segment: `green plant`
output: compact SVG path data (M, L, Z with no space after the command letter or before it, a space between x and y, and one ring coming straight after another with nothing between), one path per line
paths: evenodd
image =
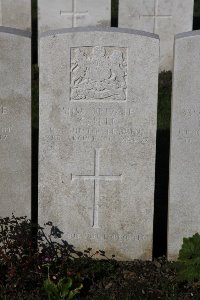
M7 299L27 299L26 296L20 296L31 290L34 292L29 293L29 299L38 299L38 294L44 299L43 294L44 292L43 283L47 275L46 267L47 265L51 266L51 272L47 272L50 277L55 276L58 280L64 277L68 270L68 266L73 263L74 259L82 256L82 253L75 250L73 246L67 243L67 241L61 239L62 233L59 229L50 222L46 223L44 228L32 223L27 217L16 217L13 215L12 217L0 218L0 300L2 296Z
M83 286L82 284L79 284L79 286L75 288L73 288L73 282L72 278L68 277L67 277L59 280L57 284L55 283L49 278L46 281L45 279L44 286L46 292L47 292L49 300L69 300L73 299L76 294L78 294Z
M187 238L183 238L183 242L181 250L179 251L178 264L178 273L179 277L181 280L185 280L189 282L198 281L200 280L200 235L197 233L191 237Z
M87 294L92 284L96 284L101 278L115 274L118 267L113 255L111 259L107 257L103 250L93 251L89 248L83 252L77 251L75 248L62 238L63 232L51 222L44 224L44 228L37 224L33 224L27 217L13 217L0 218L0 299L14 300L17 299L27 299L27 294L29 300L36 299L47 299L47 294L43 284L45 280L45 287L49 288L52 293L59 291L60 297L66 297L61 299L68 299L80 291L81 297ZM68 286L70 294L66 294ZM100 257L104 260L94 259ZM52 294L50 299L54 299L52 295Z

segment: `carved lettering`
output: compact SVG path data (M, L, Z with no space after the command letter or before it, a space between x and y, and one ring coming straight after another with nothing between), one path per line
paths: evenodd
M183 128L178 128L177 131L177 138L181 141L187 143L191 143L191 142L199 139L200 135L200 107L196 106L188 105L189 106L182 107L180 110L180 114L182 118L182 124L185 124Z
M8 114L8 108L3 106L0 106L0 115L4 115Z
M181 111L181 113L185 118L189 119L190 118L195 118L193 117L198 118L200 117L200 108L198 109L190 107L185 107L187 108L183 108Z
M9 135L4 134L0 134L0 141L2 141L7 140L8 136Z
M178 132L178 139L188 141L190 141L195 138L199 138L200 136L200 128L196 129L179 129Z
M134 234L119 234L115 233L111 234L104 233L100 234L96 233L82 233L84 234L78 233L67 233L67 239L71 240L72 239L76 239L76 240L80 239L99 240L104 240L123 241L144 241L149 238L146 236L138 234L132 235Z
M1 131L3 133L10 133L11 132L11 128L9 127L5 128L2 128Z
M112 141L121 139L123 141L128 142L139 143L144 144L149 142L150 138L149 139L150 133L146 132L142 129L138 129L126 127L120 127L112 128L100 127L96 128L86 127L73 127L75 128L71 128L71 136L72 140L77 141L95 141L100 139Z
M6 127L8 128L0 128L0 142L7 140L12 130L10 127Z
M121 116L123 117L136 115L133 108L124 108L124 106L119 106L115 108L114 107L110 108L111 107L100 107L90 108L90 116L99 117L101 116L106 117L114 117ZM76 117L80 118L84 117L88 115L88 110L83 107L80 107L80 105L78 106L74 106L69 109L69 116L72 117Z

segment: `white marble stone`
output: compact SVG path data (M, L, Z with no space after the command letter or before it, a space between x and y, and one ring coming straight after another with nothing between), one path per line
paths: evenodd
M25 30L31 31L31 0L0 0L0 26L10 27Z
M168 238L168 259L176 259L183 241L183 237L188 237L200 231L200 220L199 216L200 208L200 200L199 202L200 188L199 180L200 172L200 30L188 33L178 35L175 41L175 60L173 86L172 123L171 124L171 145L169 199Z
M41 53L40 68L40 134L39 173L39 222L52 221L65 233L65 240L83 250L90 246L95 250L105 250L108 255L115 254L118 259L128 260L136 258L151 259L152 250L155 155L158 75L159 53L159 41L156 35L120 29L77 28L50 32L42 35L40 49Z
M29 32L8 28L0 27L0 116L0 168L1 172L0 181L0 216L5 217L9 216L13 213L17 216L31 216L31 41Z
M174 36L175 34L192 30L193 18L193 12L194 0L126 0L119 0L119 27L123 27L130 28L152 32L157 33L160 37L160 49L161 53L160 62L160 70L172 70L173 64L173 52Z
M111 18L111 0L103 0L99 1L89 0L38 0L38 29L39 33L49 30L53 29L68 28L74 27L93 26L110 26Z

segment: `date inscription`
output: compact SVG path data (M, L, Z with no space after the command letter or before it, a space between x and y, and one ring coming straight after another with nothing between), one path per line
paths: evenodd
M149 238L146 234L146 236L138 234L135 235L131 234L120 234L114 233L108 234L104 233L100 234L96 233L84 233L86 234L78 233L67 233L67 239L73 239L77 240L81 239L94 240L103 240L122 241L144 241L149 239Z

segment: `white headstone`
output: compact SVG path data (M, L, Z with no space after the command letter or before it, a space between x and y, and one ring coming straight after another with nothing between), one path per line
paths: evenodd
M173 51L174 35L178 33L192 30L193 18L193 12L194 0L119 0L119 27L123 27L137 29L155 33L160 36L160 49L161 53L160 62L160 70L172 70L173 64Z
M0 27L0 116L0 170L1 174L0 179L0 189L1 193L0 202L0 216L5 217L9 216L13 213L18 216L31 216L31 41L29 32L8 28Z
M159 41L156 35L120 29L100 29L96 28L82 29L78 28L51 32L42 35L41 41L40 90L40 126L39 191L39 222L52 221L65 232L65 239L82 250L91 247L95 250L105 250L108 255L115 254L117 258L126 260L135 258L150 259L152 254L155 155L156 135L157 90L159 55Z
M111 0L103 0L99 1L89 0L38 0L38 29L39 33L49 30L54 29L67 28L89 26L110 26L111 18Z
M0 26L10 27L25 30L31 31L31 0L0 0Z
M177 35L175 42L175 60L173 86L172 124L171 133L171 147L170 170L169 208L168 241L168 255L169 259L176 259L183 241L183 237L188 237L200 231L200 220L199 216L200 208L200 200L199 202L200 188L199 180L200 172L200 78L199 74L200 70L200 31Z

